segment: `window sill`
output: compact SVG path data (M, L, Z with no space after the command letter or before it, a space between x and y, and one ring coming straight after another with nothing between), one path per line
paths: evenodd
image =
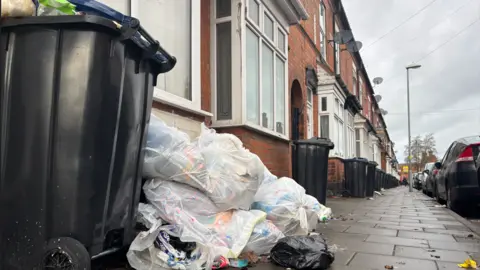
M269 136L274 137L281 140L286 141L290 141L288 136L283 134L278 133L271 130L255 124L249 123L248 122L244 125L248 128L253 130L258 131L263 134Z
M209 117L213 117L213 114L209 112L202 110L196 106L195 106L194 102L184 99L180 97L170 97L174 95L165 92L156 88L154 90L153 100L188 112L202 116Z

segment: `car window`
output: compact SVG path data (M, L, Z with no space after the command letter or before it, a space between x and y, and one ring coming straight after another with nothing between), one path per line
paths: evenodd
M451 153L450 153L448 158L447 163L450 163L457 159L457 158L465 148L466 145L462 143L456 143L454 147L452 148Z
M454 143L452 143L444 155L441 162L443 164L445 164L450 153L452 149L456 143L455 141Z

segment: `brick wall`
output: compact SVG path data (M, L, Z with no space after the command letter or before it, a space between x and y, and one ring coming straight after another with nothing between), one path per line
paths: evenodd
M334 157L335 158L329 158L328 163L328 184L327 186L328 194L332 194L334 195L340 193L344 188L343 189L344 183L344 164L342 159Z
M252 152L259 156L259 157L268 169L275 175L279 177L292 177L291 158L291 150L290 143L286 141L277 139L271 136L265 135L246 127L230 127L228 128L216 128L217 132L222 133L229 133L235 135L243 142L244 146Z

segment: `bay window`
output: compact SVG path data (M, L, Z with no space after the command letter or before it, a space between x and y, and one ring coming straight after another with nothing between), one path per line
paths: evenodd
M336 146L336 154L340 156L344 156L345 152L345 145L344 136L345 132L344 127L344 113L343 104L338 100L340 99L336 98L335 101L334 123L334 130L335 136L334 141Z
M313 92L311 88L309 87L307 87L307 117L308 115L307 124L307 138L309 138L313 137L313 109L312 105L313 101Z
M347 146L346 157L354 157L355 155L355 137L354 120L354 115L348 112L347 115Z
M287 44L286 32L263 5L261 2L254 0L248 0L249 4L246 25L246 102L247 122L254 125L258 125L265 129L281 134L285 134L286 92L286 50Z
M356 157L362 157L361 148L361 129L357 128L355 130L355 136L356 148L355 153L356 151Z
M144 0L131 0L131 16L138 18L142 23L142 25L151 35L155 39L159 40L163 47L170 53L176 57L177 61L175 68L165 74L160 74L157 79L157 84L154 90L154 98L166 101L173 104L187 107L193 109L200 109L200 42L200 1L188 0L158 0L154 1Z

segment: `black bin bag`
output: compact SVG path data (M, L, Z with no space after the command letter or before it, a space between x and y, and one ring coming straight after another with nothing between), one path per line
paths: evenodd
M334 254L330 251L328 249L325 239L318 235L314 235L310 236L289 236L281 239L272 249L270 256L273 262L283 267L299 270L306 269L328 269L334 260Z

